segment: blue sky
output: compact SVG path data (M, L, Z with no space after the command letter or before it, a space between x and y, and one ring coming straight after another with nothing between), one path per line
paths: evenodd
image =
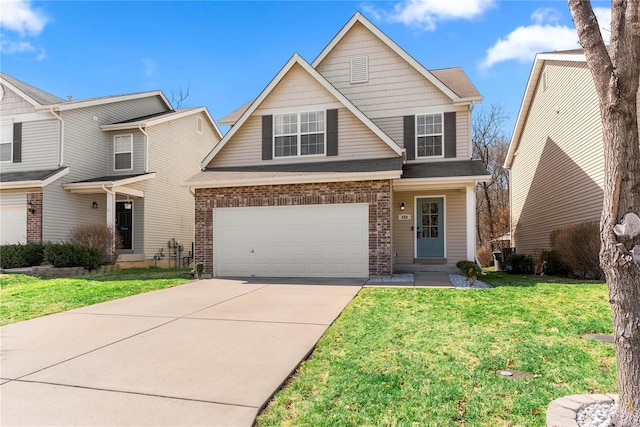
M429 69L461 66L485 98L483 107L500 103L511 118L505 124L505 132L511 135L535 52L578 48L577 38L566 1L421 0L392 2L372 1L227 1L50 1L0 0L0 69L10 75L63 98L70 94L76 99L161 89L168 97L189 85L190 95L184 104L189 107L206 106L215 119L219 119L259 94L291 56L297 52L310 63L357 10L362 13L411 55ZM601 25L608 28L610 2L593 2Z

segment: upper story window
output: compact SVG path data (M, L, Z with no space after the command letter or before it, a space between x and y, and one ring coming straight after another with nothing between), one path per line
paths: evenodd
M133 139L133 134L127 135L118 135L114 136L114 170L129 170L133 169L132 161L133 153L133 149L132 145Z
M442 114L429 114L427 115L420 115L416 116L416 129L417 157L443 157L443 118Z
M283 114L273 116L274 124L273 130L274 138L274 157L285 157L300 156L321 155L325 155L325 116L324 111L318 111L314 112L310 112Z
M0 162L11 162L13 158L12 156L13 140L13 122L0 124Z

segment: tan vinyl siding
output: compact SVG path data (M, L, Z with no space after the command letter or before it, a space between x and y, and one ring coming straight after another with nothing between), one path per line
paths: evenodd
M338 114L338 156L303 156L291 158L263 161L261 154L261 116L253 116L247 120L229 142L219 153L208 166L213 167L219 167L253 165L298 162L312 162L382 158L396 156L396 154L367 127L346 108L340 108Z
M458 261L466 259L466 193L456 189L452 190L414 191L408 192L394 192L393 198L394 208L393 216L394 236L394 249L395 255L394 264L413 264L415 253L415 198L430 197L444 197L445 223L445 255L448 264L454 264ZM409 221L401 221L398 216L402 213L409 213L413 218ZM401 212L399 208L401 202L405 202L405 211Z
M551 61L546 63L544 70L547 74L548 85L545 91L542 87L541 78L536 90L511 169L513 242L518 252L535 254L544 249L550 249L550 232L567 225L599 220L602 207L603 165L602 132L597 98L589 72L585 63Z
M180 185L199 171L200 162L213 147L219 142L219 138L205 116L199 113L204 122L203 134L196 132L196 114L177 119L148 128L149 142L149 169L156 173L156 178L140 183L137 187L145 192L144 207L144 225L145 247L144 252L147 259L151 259L160 248L165 248L169 239L176 238L184 246L185 252L190 250L193 241L195 220L194 213L194 199L188 188Z
M4 87L5 92L1 103L0 104L0 113L2 116L6 116L30 113L37 111L34 106L12 91L5 86Z
M366 114L372 117L384 117L404 114L396 112L403 109L447 104L451 104L451 99L445 95L403 59L361 24L357 22L352 28L316 68L321 74ZM350 57L365 55L369 56L369 81L365 83L350 83Z
M58 167L59 155L59 121L54 119L52 120L43 120L22 122L22 161L19 163L2 163L2 172L12 172L55 169Z
M260 114L260 110L269 109L273 109L302 107L332 103L339 101L321 85L317 80L312 77L299 65L295 64L261 104L258 109L257 113Z
M109 134L100 130L99 125L113 123L153 114L168 110L168 108L158 96L144 98L64 111L61 114L65 124L64 165L69 167L69 173L54 183L46 187L43 192L43 239L54 241L67 239L70 228L88 222L106 223L106 197L104 193L87 195L73 194L63 189L61 184L89 179L108 175L107 161ZM91 209L92 200L98 201L99 209Z
M145 135L138 131L115 131L109 133L107 137L108 154L107 155L107 175L123 175L143 173L145 166ZM115 170L114 165L115 158L114 155L114 149L115 145L114 141L114 137L120 135L132 135L132 147L133 151L132 156L132 163L133 169L129 169Z

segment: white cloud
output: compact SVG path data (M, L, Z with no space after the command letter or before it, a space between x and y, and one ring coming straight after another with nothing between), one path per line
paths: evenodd
M28 35L37 36L42 31L48 20L48 18L40 11L33 8L29 0L0 0L0 26L2 29L18 33L23 36Z
M516 60L524 62L531 61L537 52L573 49L579 47L578 37L574 28L559 24L558 21L560 16L558 10L551 8L539 8L532 13L531 18L534 24L527 26L520 26L503 38L499 39L492 47L487 50L487 55L481 63L480 68L488 69L497 63L512 60Z
M13 41L4 39L0 41L0 52L5 54L9 54L27 52L31 52L35 51L35 47L29 42L23 41Z
M372 14L376 19L385 18L392 22L399 22L403 24L420 28L424 30L431 31L435 30L438 22L461 19L472 19L481 15L495 4L494 0L409 0L395 5L392 12L386 12L377 10L372 6L364 6L368 13Z

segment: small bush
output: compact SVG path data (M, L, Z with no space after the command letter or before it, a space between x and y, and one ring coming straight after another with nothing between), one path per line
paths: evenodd
M461 272L463 276L469 279L473 284L477 278L482 272L481 268L474 262L464 260L466 261L460 261L455 264Z
M481 246L483 247L478 248L476 252L476 257L477 255L478 260L482 267L487 267L491 265L493 261L493 253L490 247L486 246Z
M599 264L599 253L601 244L599 226L598 222L587 222L562 228L551 233L551 243L553 250L558 252L561 261L568 269L570 274L577 277L599 279L603 274Z
M70 243L62 243L58 244L46 244L44 250L44 258L46 262L50 263L56 267L83 267L88 270L93 270L102 265L103 259L102 255L98 249L78 244Z
M36 266L42 264L43 260L43 254L44 248L42 244L30 243L26 244L22 244L6 245L0 246L0 268L6 269Z
M529 274L533 273L533 269L534 263L532 257L528 255L515 253L510 255L507 261L507 272L513 274Z
M102 255L104 264L113 264L117 261L118 255L118 251L121 247L121 242L118 234L112 229L101 223L89 223L74 227L70 232L70 242L83 245L89 247L98 249Z
M543 273L547 275L560 276L564 277L569 275L569 270L567 266L563 263L558 251L553 251L553 250L547 253L546 262L545 268L543 269Z

